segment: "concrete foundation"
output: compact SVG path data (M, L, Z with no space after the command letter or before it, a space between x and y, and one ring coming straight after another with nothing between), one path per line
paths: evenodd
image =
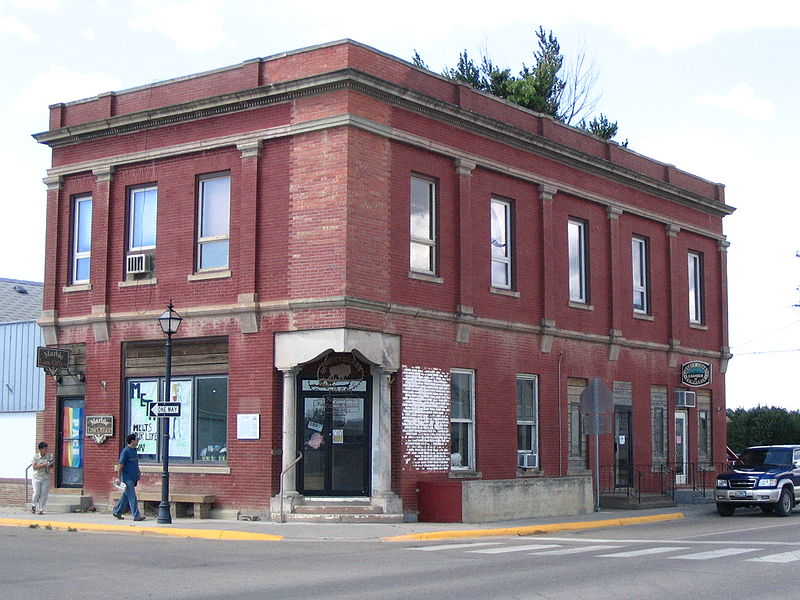
M571 516L592 513L594 509L592 479L589 475L554 478L532 478L528 479L463 481L462 486L462 521L468 523L480 523L497 521L559 516Z

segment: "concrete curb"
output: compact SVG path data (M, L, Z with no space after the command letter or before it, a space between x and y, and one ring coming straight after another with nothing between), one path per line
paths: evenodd
M382 542L438 540L512 535L521 536L562 531L590 529L620 526L676 520L684 518L684 513L669 513L658 515L612 519L592 521L573 522L490 529L440 531L436 532L401 535L381 538Z
M23 519L0 518L0 526L30 527L34 525L43 529L48 528L59 530L69 530L103 532L141 535L150 534L175 537L228 540L280 541L285 536L247 532L212 529L196 529L176 528L130 525L99 524Z

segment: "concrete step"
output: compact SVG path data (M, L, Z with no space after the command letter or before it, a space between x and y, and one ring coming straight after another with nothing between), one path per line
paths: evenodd
M369 505L342 505L320 504L303 504L295 507L294 512L298 514L324 514L328 513L343 514L383 514L382 507Z
M367 513L356 514L352 513L292 513L285 515L287 522L326 523L404 523L403 514Z
M711 504L715 502L712 488L707 488L704 497L702 491L697 491L690 489L675 489L675 499L678 504Z
M655 508L677 507L677 503L667 496L659 494L642 494L641 499L635 496L622 493L607 493L600 496L600 507L610 509L618 509L639 510Z
M69 492L59 492L55 493L51 492L48 497L46 512L61 513L86 512L93 504L92 496L83 494L79 491L75 493ZM25 509L30 510L31 505L30 497Z

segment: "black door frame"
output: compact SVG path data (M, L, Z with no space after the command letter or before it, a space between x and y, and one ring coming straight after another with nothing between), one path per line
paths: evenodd
M305 439L305 404L306 398L325 398L326 408L326 424L323 436L327 447L325 457L325 482L323 490L306 490L303 484L305 477L305 467L302 459L298 464L296 485L298 492L306 496L339 496L344 497L369 496L372 488L371 480L372 466L372 385L371 378L368 374L363 380L367 391L334 392L319 390L303 390L303 381L309 381L309 378L298 377L297 384L297 426L296 437L298 450L304 453ZM330 424L333 418L330 408L331 401L336 398L362 398L364 405L364 441L363 450L364 469L362 477L362 488L358 490L346 490L334 491L331 484L333 457L331 451L333 433Z
M56 487L71 488L82 488L84 483L85 441L85 396L63 396L57 398L56 433L57 438L56 443L56 472L55 481ZM67 402L80 402L80 407L82 411L78 438L64 438L64 407ZM81 467L68 467L64 466L64 448L66 439L78 439L80 446ZM65 481L64 468L80 468L79 477L80 481Z
M632 439L632 411L630 406L618 405L614 407L614 459L615 487L620 488L632 487L633 448ZM625 426L621 428L620 416L625 415ZM624 444L620 444L620 436L625 436ZM626 460L624 466L621 464L623 457Z

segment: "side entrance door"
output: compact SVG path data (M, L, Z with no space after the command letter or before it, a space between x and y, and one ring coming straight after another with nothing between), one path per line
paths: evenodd
M688 426L687 413L684 411L675 411L675 461L676 485L684 485L687 481L688 459Z
M84 445L84 397L61 397L58 402L58 426L57 433L58 437L57 452L58 467L56 471L56 485L60 487L81 488L83 484Z
M340 395L303 392L301 396L301 414L298 447L302 449L303 457L299 464L298 485L300 493L310 496L367 496L370 488L370 427L371 417L366 393L353 392Z
M615 487L630 487L632 484L632 447L631 408L626 406L616 406L614 412L614 424L615 473Z

